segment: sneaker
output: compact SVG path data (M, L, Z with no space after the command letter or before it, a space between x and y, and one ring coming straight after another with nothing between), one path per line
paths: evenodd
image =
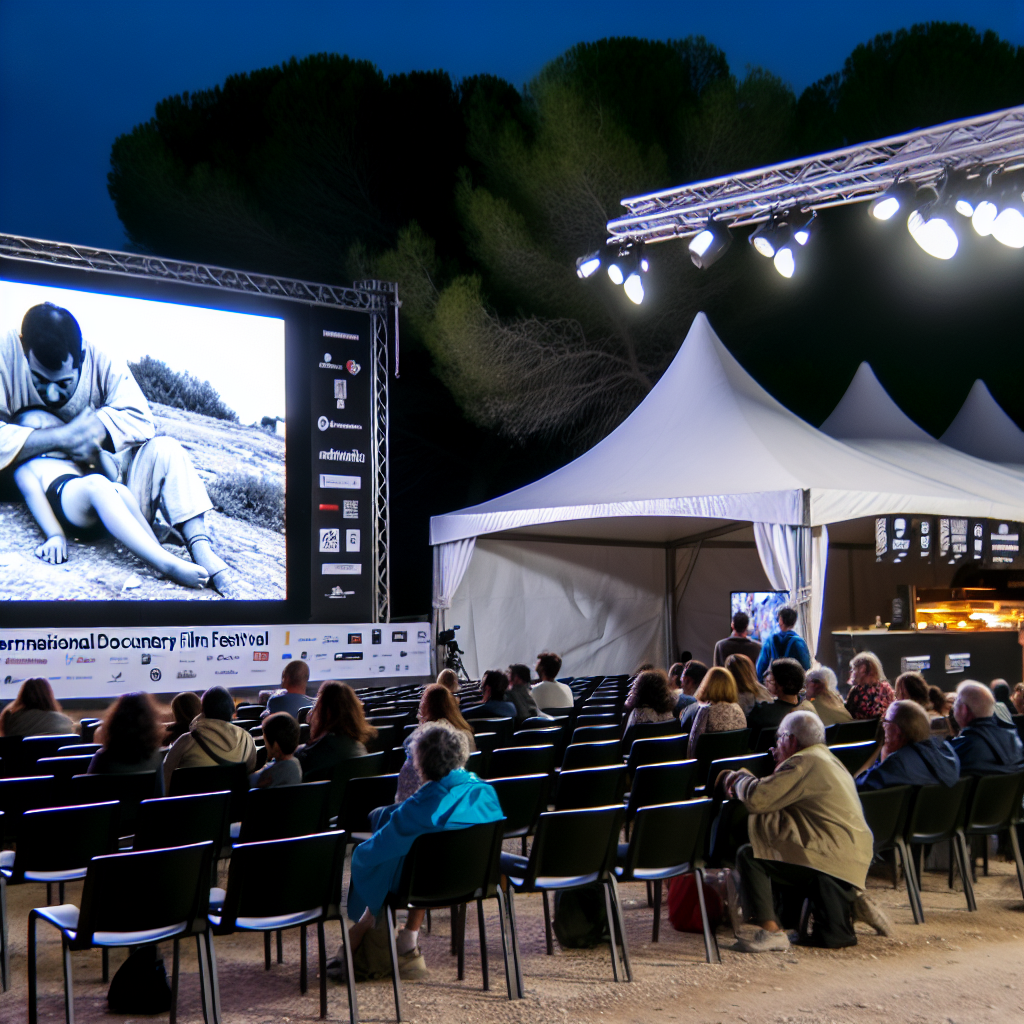
M791 947L791 942L785 931L769 932L759 927L751 938L740 938L731 948L736 951L750 953L757 953L773 951L788 951Z
M852 912L854 921L861 921L873 928L877 934L889 937L892 933L892 923L884 912L872 902L865 892L856 897L852 905Z
M418 946L407 953L398 955L399 975L403 981L411 981L420 980L428 976L429 972Z

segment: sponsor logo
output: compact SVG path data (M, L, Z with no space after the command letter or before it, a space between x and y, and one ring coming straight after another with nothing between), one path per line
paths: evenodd
M267 670L262 668L257 669L251 669L249 674L265 674Z
M269 651L253 651L253 662L265 662L269 660Z
M336 644L340 642L339 637L331 635L327 635L323 637L322 642L324 645L331 644Z
M215 660L213 655L207 655L206 658L207 662Z
M287 652L282 654L282 658L283 660L287 660L292 658L292 654Z
M318 653L314 655L314 659L321 659L329 657L327 653Z
M308 658L308 652L306 651L302 651L300 655L300 659L303 660L307 660Z
M120 684L124 682L123 676L123 672L118 672L111 675L111 677L108 681L108 683L113 684Z
M95 658L70 655L66 655L66 665L91 663L95 663L96 659Z
M363 424L338 422L330 419L326 416L321 415L317 421L317 426L320 431L326 431L329 429L352 430L363 430Z
M190 670L183 670L178 672L176 678L180 680L189 679L196 679L196 673Z
M218 654L216 658L217 661L225 661L240 660L240 655L230 655Z
M400 658L403 658L408 657L408 652L404 651L405 650L400 650L399 654Z
M359 512L359 500L346 500L342 502L343 508L343 519L357 519Z
M129 660L126 656L112 656L108 659L110 664L127 664Z
M336 364L332 361L333 357L330 352L324 352L324 360L319 363L319 368L323 369L340 370L344 370L344 365Z
M362 571L362 564L350 563L322 563L322 575L361 575Z
M359 336L353 334L334 331L325 329L321 332L323 337L324 337L355 341L359 341Z
M386 670L386 666L382 665L381 664L378 668L379 672L383 672Z
M225 670L217 670L214 674L218 676L227 675L231 675L233 676L239 674L234 670L227 669Z
M319 457L320 461L342 462L355 463L365 463L365 455L356 449L345 451L340 451L333 448L319 451Z
M357 528L350 528L346 530L346 553L360 553L361 531Z
M347 651L345 652L336 652L334 656L334 661L358 661L363 660L363 652L358 652Z
M48 664L48 659L42 658L5 658L5 664L10 665L44 665Z
M153 667L150 672L150 677L151 681L156 682L160 681L162 674L160 669Z
M319 529L319 553L338 553L340 550L340 528Z
M361 477L357 476L350 476L331 474L319 474L320 487L324 489L361 489Z
M330 592L325 594L325 597L329 599L343 599L349 596L354 596L356 591L346 591L340 586L334 586Z
M15 680L11 675L7 675L4 680L4 685L10 685L14 683L20 683L22 680Z
M417 630L417 642L423 643L429 641L429 635L428 631L424 630Z
M340 506L337 504L330 504L320 503L319 506L319 511L323 512L328 511L338 512L340 510Z
M345 409L345 401L348 397L347 392L347 380L343 378L336 378L334 381L334 396L338 404L337 409ZM339 365L338 369L342 369Z
M151 663L151 654L141 654L141 665L147 665Z
M396 630L392 631L391 638L393 642L407 642L408 633L404 630Z
M358 645L363 643L363 637L362 633L349 633L347 637L347 643L350 645Z
M354 376L358 374L361 369L361 365L354 360L346 360L345 368L350 374Z

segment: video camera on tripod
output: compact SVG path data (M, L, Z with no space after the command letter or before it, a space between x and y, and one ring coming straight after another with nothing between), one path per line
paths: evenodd
M469 675L463 664L460 656L464 653L458 645L455 635L455 631L461 628L458 624L449 629L437 633L437 645L445 648L444 666L454 671L467 682L471 682Z

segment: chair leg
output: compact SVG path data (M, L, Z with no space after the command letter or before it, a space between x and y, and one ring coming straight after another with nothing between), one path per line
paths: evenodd
M546 950L547 955L553 955L553 937L548 893L545 889L542 894L545 928Z
M512 986L513 969L509 962L509 947L506 934L506 916L504 896L499 885L496 890L496 896L499 912L499 925L508 997L510 1001L514 998Z
M457 961L457 977L460 981L464 980L465 952L465 939L467 908L467 904L462 904L457 909L457 917L458 934L456 947Z
M893 850L894 858L894 878L898 873L898 865L902 865L908 897L910 903L915 924L923 924L923 912L921 907L919 895L916 890L914 877L909 852L904 842L900 839L896 843Z
M394 996L396 1012L396 1020L400 1022L402 1018L401 987L398 962L398 957L395 939L395 932L396 926L393 908L389 904L386 906L387 924ZM350 979L354 976L349 974Z
M354 978L354 967L351 947L349 941L348 930L345 926L344 919L341 924L342 947L346 965L347 988L350 1020L350 1024L358 1024L358 1005L356 985Z
M63 905L65 901L65 883L62 881L58 883L58 896L59 904Z
M197 955L199 970L200 993L203 1010L204 1024L216 1024L213 1014L211 982L209 976L209 964L206 953L205 942L205 935L196 933Z
M618 930L622 956L627 981L632 982L633 976L621 904L617 882L613 874L610 878L610 885L616 922ZM655 887L660 887L660 880Z
M646 890L647 904L649 908L652 908L654 904L653 899L652 882L648 880L645 884Z
M0 991L6 992L8 988L10 967L9 960L9 932L7 916L6 893L6 880L0 875Z
M699 867L695 872L696 888L701 914L707 961L709 963L721 963L716 935L709 922L704 894L704 872Z
M269 930L263 933L264 943L264 948L265 970L270 972L271 968L272 956L271 950L272 938L272 934Z
M616 923L612 903L610 885L607 881L602 884L603 890L612 964L614 982L620 982L618 949L616 939Z
M179 938L174 938L172 945L172 973L170 991L171 989L171 1003L169 1013L169 1024L176 1024L177 1014L178 989L179 981Z
M453 905L450 909L451 920L450 951L450 955L457 955L458 951L458 928L459 908Z
M318 959L318 967L320 987L320 1019L327 1018L327 1003L326 950L324 924L321 919L317 923Z
M63 973L64 984L66 1024L74 1024L74 1005L72 971L71 954L68 942L62 935Z
M215 948L212 931L208 929L206 933L205 941L208 964L210 990L214 1024L221 1024L222 1019L220 999L219 982L216 961Z
M109 980L109 950L107 947L103 947L101 953L101 975L103 983L107 983Z
M308 986L307 979L307 929L306 925L300 925L300 994L306 994ZM277 935L280 936L280 930Z
M30 911L28 919L27 951L28 1024L37 1024L37 978L36 945L37 917L34 911ZM5 931L4 938L4 990L7 986L7 937ZM6 916L3 923L6 929Z
M483 905L482 899L477 901L477 906L478 928L483 987L483 991L489 991L490 987L489 980L489 971L486 928Z
M276 933L276 960L278 964L283 964L283 931L279 929Z
M516 985L519 999L525 998L521 962L521 952L519 947L514 902L514 891L512 886L508 885L506 892L507 897L511 940L512 946L513 961L516 977Z
M954 836L954 842L960 849L960 868L964 886L966 900L969 911L974 912L977 908L973 884L968 843L964 834L961 830Z
M49 906L52 904L52 883L48 882L46 884L46 905Z
M431 931L431 910L427 908L426 913L426 931L429 935Z
M1009 828L1009 839L1014 857L1018 881L1021 890L1022 898L1024 898L1024 861L1022 857L1019 839L1016 825L1011 824ZM6 943L5 945L5 957L6 955Z
M659 879L654 881L654 900L652 930L652 943L659 943L660 931L660 922L662 902L662 880Z

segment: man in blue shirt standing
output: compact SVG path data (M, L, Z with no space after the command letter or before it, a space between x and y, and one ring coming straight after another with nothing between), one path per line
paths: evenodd
M765 673L773 661L784 658L791 658L799 662L806 672L811 666L811 658L806 643L794 630L798 618L796 609L788 604L779 609L778 616L779 632L772 635L763 641L756 667L758 681L763 681Z
M952 713L961 729L961 733L950 741L960 760L962 774L975 775L1010 774L1024 769L1024 748L1014 726L1001 723L995 716L995 699L988 687L974 681L964 681L958 687Z

